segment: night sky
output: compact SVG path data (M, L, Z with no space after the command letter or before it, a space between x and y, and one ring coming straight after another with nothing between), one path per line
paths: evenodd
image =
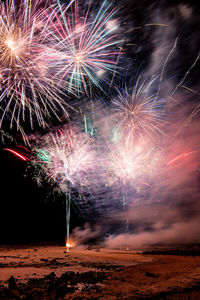
M167 115L168 122L165 126L169 137L164 138L157 147L163 147L171 160L180 153L179 149L187 152L196 151L192 157L185 157L183 163L179 164L167 174L162 172L159 178L143 191L131 190L127 184L127 197L133 199L126 213L115 207L120 196L115 190L112 194L106 186L98 189L96 196L99 200L89 208L89 214L84 214L84 209L72 206L71 217L71 227L74 237L84 242L90 240L104 240L106 236L114 235L107 243L111 246L117 246L128 238L130 242L139 247L151 244L181 244L186 235L192 238L185 242L192 243L197 243L200 236L199 223L200 219L199 188L200 176L199 151L200 147L199 124L199 113L197 112L190 123L183 123L200 103L200 79L199 75L200 65L200 60L190 69L197 57L200 50L199 32L200 28L200 3L188 1L128 1L112 1L119 9L116 16L120 18L119 35L124 38L123 48L124 54L120 57L119 66L125 68L125 72L121 68L119 74L115 80L115 84L120 86L125 81L134 83L141 73L146 79L161 74L163 65L177 38L177 44L174 53L170 56L163 74L161 93L163 97L170 94L186 74L190 70L183 84L186 88L180 87L175 97L177 101L169 102L170 111ZM65 236L65 195L51 192L54 187L44 180L39 188L33 177L34 169L26 169L28 164L3 148L17 149L16 144L23 145L23 141L19 132L11 130L5 119L1 131L2 137L0 153L1 178L0 217L0 244L50 243L54 242L63 243ZM29 137L36 137L48 132L48 128L44 130L36 125L33 131L25 121L23 127ZM95 101L105 101L109 107L112 96L117 92L112 88L105 94L98 92ZM53 128L66 125L68 122L60 112L61 120L60 124L55 118L49 121L49 128ZM77 100L72 97L65 99L76 108L80 103L87 102L87 96ZM184 124L184 128L172 143L168 143L172 133L180 128ZM126 230L125 221L128 215L130 221L128 234ZM76 120L76 114L71 110L72 120ZM168 26L157 26L153 24L164 24ZM77 229L80 225L82 229ZM76 189L74 193L76 198Z

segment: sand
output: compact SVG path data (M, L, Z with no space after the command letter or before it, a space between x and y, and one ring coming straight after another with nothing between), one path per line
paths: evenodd
M127 251L107 249L95 249L91 250L73 248L68 254L65 248L60 246L43 246L39 247L29 247L25 248L9 247L0 247L0 299L75 299L155 299L200 299L200 294L199 290L200 282L200 257L196 256L143 254L132 251ZM13 276L16 286L12 284L11 276Z

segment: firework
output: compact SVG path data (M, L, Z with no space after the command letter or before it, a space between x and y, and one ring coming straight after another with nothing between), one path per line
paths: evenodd
M144 82L140 83L141 79L140 77L137 81L135 86L131 93L129 93L127 86L122 91L118 90L118 96L112 100L114 115L114 140L123 138L126 140L135 137L135 138L147 136L154 136L155 134L162 133L162 127L164 123L164 115L163 111L164 107L164 101L159 100L155 99L155 95L152 91L156 78L153 79L149 82Z
M47 79L48 67L48 63L41 58L43 36L45 34L41 27L44 25L44 16L46 9L41 6L42 1L36 1L33 5L31 0L23 0L18 6L15 1L9 0L4 4L0 4L0 98L1 106L0 127L5 119L10 119L10 125L11 129L16 123L17 130L24 131L20 122L28 120L32 128L35 122L44 127L46 126L45 119L53 114L58 117L57 113L58 108L66 113L63 102L59 96L59 92L52 80Z
M46 173L48 177L56 182L58 182L64 192L68 187L69 182L71 186L76 186L80 184L86 184L85 179L86 181L85 175L89 170L93 168L94 160L94 153L92 149L92 140L87 134L79 133L70 128L64 131L60 131L54 135L50 134L45 141L36 152L38 155L38 163L41 164Z
M44 57L48 57L51 62L55 80L60 84L65 85L69 93L74 93L79 96L82 92L90 93L92 85L103 91L102 82L108 81L108 73L115 73L118 57L120 52L118 47L121 42L117 36L118 22L116 16L116 11L107 1L103 1L97 13L90 8L87 8L85 14L81 15L78 13L79 7L77 1L73 1L67 6L61 5L59 0L57 0L57 5L47 18L47 22L50 26L46 28L47 33L46 36L47 44L50 43L53 47L44 49ZM71 10L69 14L69 6ZM56 75L54 70L57 70Z
M155 176L157 170L159 165L159 160L160 158L157 150L154 146L149 144L149 142L145 142L144 139L138 139L137 142L129 139L125 144L124 140L119 141L119 140L111 145L107 164L108 180L110 186L114 189L121 190L120 197L123 211L128 210L128 206L130 202L134 200L134 194L143 192L146 188L151 186L153 176ZM127 215L126 221L124 225L125 232L129 232L129 216Z
M132 142L127 143L121 142L115 143L111 146L109 155L108 164L107 168L110 175L110 184L118 183L120 182L124 185L126 184L132 186L138 191L142 186L149 185L150 180L151 176L156 168L159 157L155 147L151 145L143 140L138 140L137 144Z
M39 164L48 178L53 180L59 185L61 189L66 195L66 243L67 251L69 251L69 247L70 243L69 238L70 210L71 200L71 191L72 187L79 187L82 185L88 185L87 174L90 174L90 170L92 170L94 165L94 152L92 148L92 141L90 137L85 133L80 133L71 128L63 130L59 130L55 135L51 134L41 143L40 148L36 152L37 156L34 163Z
M9 148L5 148L3 149L12 153L16 156L23 160L24 161L26 161L31 160L29 158L14 150Z

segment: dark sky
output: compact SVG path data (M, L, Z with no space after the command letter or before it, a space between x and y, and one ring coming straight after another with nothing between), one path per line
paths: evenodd
M0 216L1 236L1 243L13 243L49 241L62 241L65 230L65 210L62 197L57 201L53 202L53 197L50 197L49 202L44 201L51 189L38 188L37 184L29 177L25 177L26 167L26 163L12 154L2 149L0 157L1 165L1 197L0 210L1 218Z
M118 14L121 19L121 34L125 36L124 48L126 52L120 63L127 66L127 81L139 70L146 77L160 74L164 62L174 44L174 40L178 37L176 50L170 58L163 76L167 87L172 90L192 65L200 50L200 41L199 37L200 21L199 17L200 6L197 2L185 1L133 1L117 1L119 8ZM14 141L5 138L1 145L0 156L0 164L1 168L0 175L1 188L0 209L0 243L63 242L65 235L65 196L51 194L51 187L46 183L42 187L38 187L36 182L32 178L30 173L26 176L26 163L2 148L10 146L14 147L16 142L22 144L19 135L15 136L15 132L9 129L7 133L14 137ZM198 200L200 195L198 187L199 183L198 167L196 163L199 156L195 154L195 160L188 162L177 170L172 170L171 180L160 183L157 193L162 201L158 204L150 201L156 192L154 188L142 196L148 199L149 203L148 210L142 205L134 204L130 206L129 214L134 215L135 232L138 233L136 243L140 247L151 240L155 243L164 242L164 237L168 241L175 242L177 235L171 233L178 232L182 237L187 226L190 231L196 232L192 237L194 241L198 240L199 232L194 230L198 225L198 220L200 216ZM183 84L195 90L197 94L191 93L187 90L181 90L179 95L183 100L181 108L175 118L181 118L200 103L199 88L199 71L200 65L199 60L192 69ZM192 150L200 147L198 114L194 121L184 133L177 140L174 147L167 146L170 152L176 151L186 144L190 144ZM120 213L112 218L108 218L108 227L102 229L101 224L95 228L97 237L102 232L113 232L115 225L118 231L116 219L124 221L124 216ZM72 208L72 228L81 224L81 220ZM110 245L117 246L121 241L125 242L126 238L122 235L110 240ZM190 170L190 175L180 179L184 169L188 169L191 164L196 166ZM92 230L86 225L85 229L86 235L93 237ZM174 187L172 182L177 174L180 180ZM77 230L74 235L79 237L82 233ZM161 26L149 25L161 23L168 26ZM124 74L120 74L118 81L122 78ZM129 235L129 240L132 241L133 236ZM177 189L182 191L182 193L176 193ZM51 123L53 127L57 121ZM167 92L163 88L163 94ZM94 218L90 218L94 224ZM183 191L183 187L188 187ZM113 208L112 203L111 212Z

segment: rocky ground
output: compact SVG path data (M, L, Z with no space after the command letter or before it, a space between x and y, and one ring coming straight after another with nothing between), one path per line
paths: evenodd
M77 249L73 249L67 254L65 247L53 246L44 247L16 248L4 247L0 248L0 300L19 299L25 299L29 300L42 299L94 299L171 299L200 299L200 257L198 254L181 252L170 253L164 252L147 252L146 254L136 253L132 251L125 251L106 249L95 249L91 250Z

